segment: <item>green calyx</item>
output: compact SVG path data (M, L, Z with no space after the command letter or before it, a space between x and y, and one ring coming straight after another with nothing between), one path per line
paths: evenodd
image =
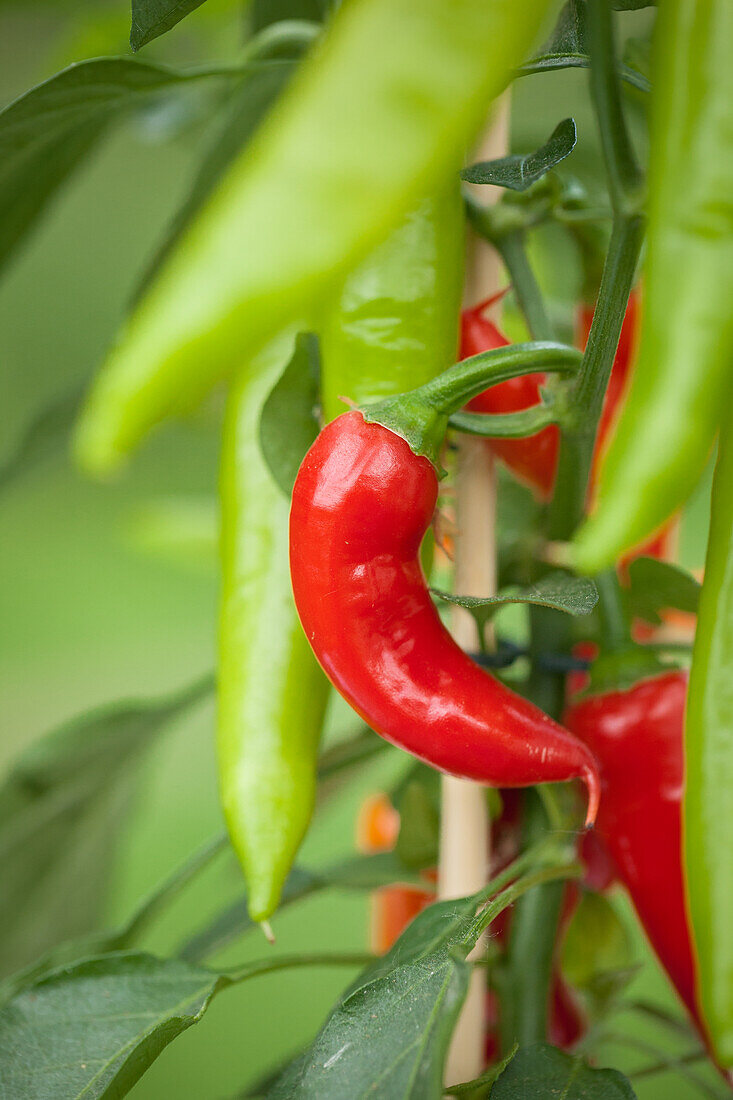
M366 422L380 424L405 439L414 453L429 458L441 478L446 475L440 461L440 453L450 419L473 397L489 387L521 375L550 371L562 374L574 374L580 366L582 355L578 350L563 344L549 341L517 344L491 350L461 361L426 384L404 394L366 405L360 409ZM504 427L502 416L486 417L490 431L477 431L479 426L472 420L467 429L473 434L517 434L511 422ZM460 417L453 426L465 431ZM518 414L506 414L507 421Z

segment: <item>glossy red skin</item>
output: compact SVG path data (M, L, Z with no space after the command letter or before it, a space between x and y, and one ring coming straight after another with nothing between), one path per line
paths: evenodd
M694 1019L699 1021L695 1000L695 981L692 942L685 908L681 852L681 803L683 791L683 734L687 673L673 672L636 683L632 689L592 696L566 709L565 724L593 750L602 768L602 795L596 830L608 850L620 879L625 885L654 950Z
M595 818L599 783L597 766L589 750L535 706L519 697L482 670L456 644L441 621L424 580L418 551L435 509L438 486L436 472L427 458L416 456L402 438L379 424L367 424L359 411L340 415L321 432L303 461L294 486L290 520L290 554L293 591L300 620L316 656L331 682L370 726L388 740L444 772L496 786L508 787L583 778L589 790L589 821Z
M519 478L530 486L545 500L551 495L555 478L559 448L559 431L553 424L532 436L519 439L489 440L491 449ZM540 387L545 381L545 374L530 374L508 380L491 387L470 401L467 407L470 411L495 414L521 411L537 404L541 401ZM461 338L460 355L462 359L486 351L505 346L510 343L492 322L483 317L483 311L489 303L485 302L473 308L463 311L461 319Z

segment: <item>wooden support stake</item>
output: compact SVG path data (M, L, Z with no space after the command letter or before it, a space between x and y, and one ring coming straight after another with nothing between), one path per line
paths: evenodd
M485 596L496 591L495 495L496 489L493 460L484 440L467 436L459 437L456 488L455 592L462 595ZM477 891L485 885L489 872L490 848L489 823L485 791L481 785L445 775L442 780L442 803L438 893L440 898L460 897ZM446 1084L454 1084L478 1076L484 1068L486 979L483 969L476 968L455 1032L446 1064ZM465 305L472 305L500 290L501 268L498 256L485 242L472 238L468 245ZM494 159L508 152L509 100L506 94L492 113L488 129L475 154L475 159ZM462 648L473 652L479 647L475 622L466 610L456 606L452 621L452 633ZM482 187L476 191L483 202L496 201L498 189ZM483 947L479 944L473 957L482 953Z

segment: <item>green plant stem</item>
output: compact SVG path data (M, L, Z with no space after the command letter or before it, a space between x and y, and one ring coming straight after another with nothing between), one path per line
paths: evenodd
M549 537L554 540L567 540L583 517L599 419L608 382L615 357L629 295L632 287L642 241L644 224L641 215L617 217L614 221L609 249L603 271L598 299L582 364L572 391L570 408L561 442L556 488L550 511Z
M556 486L548 517L548 533L550 540L567 540L583 517L599 419L637 264L643 235L643 219L637 207L641 179L624 121L620 85L616 67L611 10L606 0L589 0L588 10L591 63L590 79L591 91L599 126L614 216L611 238L603 269L597 304L581 368L569 394L569 402L564 414ZM521 1042L546 1039L551 966L561 907L554 884L524 898L515 911L509 949L509 963L512 982L511 1025L513 1035L503 1034L504 1043L517 1037ZM527 693L554 717L560 718L564 696L564 676L542 665L537 658L544 652L569 652L572 644L572 629L564 616L542 608L531 609L533 663ZM619 629L616 605L607 599L603 609L614 637ZM542 829L542 822L535 814L527 829Z
M440 454L450 416L459 411L466 402L489 386L524 374L552 371L562 374L575 374L583 360L577 349L555 342L531 342L502 347L478 354L455 364L441 375L416 389L360 407L366 423L378 423L404 438L415 454L427 457L442 477Z
M590 58L590 86L599 128L612 207L617 215L637 208L643 178L635 156L624 117L615 38L613 31L613 14L609 0L589 0L586 7L587 29Z
M565 681L564 673L554 671L547 666L543 659L546 654L561 651L560 646L570 634L569 624L565 622L567 616L551 609L531 604L529 608L531 665L527 688L528 696L548 714L559 720L564 704Z
M603 650L609 652L622 649L628 645L629 639L629 625L622 598L619 582L615 570L608 570L598 575L595 580L599 593L599 602L598 606L601 620L601 630Z
M458 363L414 392L415 397L419 396L431 407L450 415L486 387L519 375L552 371L562 374L575 374L581 366L583 357L575 348L553 341L544 341L515 344L477 354Z
M510 276L513 288L533 339L543 341L553 341L554 332L545 307L541 290L528 260L526 248L526 234L524 230L517 229L501 234L495 243Z
M275 958L268 958L245 964L240 967L224 972L226 977L233 984L259 975L273 972L283 969L304 966L324 967L331 966L365 966L374 961L374 956L367 953L346 953L342 954L326 953L311 953L313 954L286 955Z
M558 415L549 405L541 404L515 413L489 414L462 412L454 413L449 419L449 427L467 434L490 438L523 438L535 434L547 426L558 422Z
M502 999L501 1027L503 1051L509 1050L515 1041L522 1047L533 1042L545 1041L547 1034L547 1021L549 994L554 962L556 931L560 916L564 891L564 881L552 881L528 892L515 907L506 959L506 995ZM530 789L526 792L524 808L524 843L530 846L546 834L548 823L546 814L538 793Z

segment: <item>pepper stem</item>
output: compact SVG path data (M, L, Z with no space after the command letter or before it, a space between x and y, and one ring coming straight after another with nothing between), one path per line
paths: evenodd
M416 454L426 456L433 464L441 477L443 473L439 457L450 416L455 413L470 399L488 387L521 375L552 371L562 374L572 374L578 370L583 357L577 349L556 342L534 342L507 346L479 354L455 364L441 375L415 390L365 406L360 410L367 422L380 424L404 438Z

